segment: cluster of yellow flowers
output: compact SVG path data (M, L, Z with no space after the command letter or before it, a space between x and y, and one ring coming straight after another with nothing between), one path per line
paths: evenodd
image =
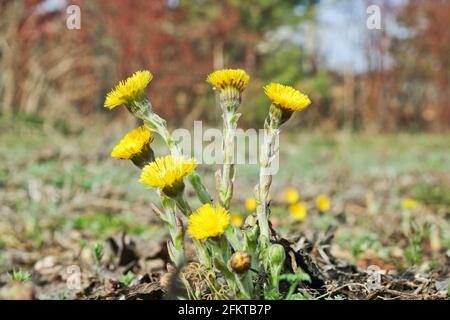
M123 104L134 116L143 121L143 126L134 129L124 136L111 152L112 157L123 160L130 160L141 169L140 183L155 189L161 198L164 211L159 213L161 218L167 225L171 239L168 243L169 254L176 267L182 267L186 260L184 256L184 225L187 221L187 232L192 237L200 263L224 272L227 284L234 293L246 298L251 298L254 293L252 276L247 271L251 265L261 271L265 270L269 275L268 289L278 291L279 275L284 264L285 254L282 245L270 243L268 225L268 207L271 178L265 173L275 152L272 143L282 124L289 119L293 112L306 108L311 102L307 96L291 87L275 83L264 86L264 92L272 103L266 120L265 129L268 135L265 139L261 163L259 193L255 193L255 197L246 200L245 206L249 213L246 217L238 212L229 213L235 175L234 165L231 160L234 134L240 114L236 112L241 102L241 95L248 85L251 77L242 69L226 69L212 72L206 80L219 94L220 107L223 111L224 129L223 147L224 163L222 169L218 171L217 186L219 201L214 203L209 191L205 188L196 170L197 165L195 160L181 155L180 148L167 129L165 120L154 113L150 100L145 94L145 89L154 77L149 71L139 71L117 85L112 91L107 94L104 106L110 110ZM290 205L289 209L296 219L301 220L306 216L307 211L295 189L289 189L285 195ZM185 179L190 182L202 204L198 209L192 211L184 196ZM170 150L170 155L155 157L151 146L154 134L159 134ZM328 208L323 198L317 201L318 208ZM228 277L231 270L240 276L233 278ZM178 216L178 210L183 214Z
M284 197L285 200L289 205L288 209L291 215L295 220L299 221L303 221L306 217L308 213L308 208L306 203L301 201L299 192L294 188L288 188L285 190ZM330 210L331 203L331 199L324 195L320 195L315 198L315 208L320 212L324 213Z
M303 221L308 214L308 205L302 201L299 193L296 188L289 187L285 189L283 196L283 200L288 204L288 210L292 217L297 221ZM323 213L329 211L331 206L331 199L325 195L318 195L315 199L315 207L318 211ZM254 212L257 206L257 202L254 197L250 197L245 200L244 205L246 210L250 213Z

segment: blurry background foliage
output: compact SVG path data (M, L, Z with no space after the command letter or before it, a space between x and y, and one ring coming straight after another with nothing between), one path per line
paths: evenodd
M269 105L260 88L269 81L276 81L295 86L311 96L314 106L288 123L292 127L322 127L326 129L344 128L353 130L390 131L401 129L439 131L448 129L450 121L449 91L450 79L450 32L447 26L450 16L450 2L446 0L427 1L305 0L151 0L135 0L131 2L119 0L69 1L81 7L81 30L68 30L65 26L66 0L0 0L0 114L25 114L47 118L67 119L67 114L89 116L101 112L104 95L117 81L126 77L138 69L149 69L156 75L149 90L157 111L170 120L170 125L190 127L193 120L201 119L214 123L218 120L219 112L209 112L214 106L214 95L205 82L205 77L211 70L226 67L240 67L246 69L253 78L244 98L242 127L260 126ZM337 68L331 67L329 61L344 55L355 42L362 53L363 70L357 70L352 61ZM366 7L374 3L381 7L382 30L366 29ZM334 21L354 19L353 28L337 27L322 18L328 15ZM107 115L131 121L125 112ZM337 48L333 53L326 48L331 41ZM351 41L342 43L342 34Z

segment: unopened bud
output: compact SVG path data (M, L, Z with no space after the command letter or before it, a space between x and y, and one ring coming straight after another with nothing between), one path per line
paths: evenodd
M270 276L270 280L274 288L278 289L279 282L279 278L285 261L286 256L285 251L283 246L279 244L272 244L268 249L267 256Z
M251 264L251 256L248 254L244 252L235 252L232 256L230 261L230 265L234 272L238 273L239 274L245 273L250 268Z
M269 253L268 251L269 259L269 263L273 266L282 266L285 260L286 254L285 256L285 251L283 246L279 244L272 244L269 248Z

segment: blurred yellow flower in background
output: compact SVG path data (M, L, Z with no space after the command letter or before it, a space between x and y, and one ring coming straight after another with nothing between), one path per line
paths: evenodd
M307 209L305 204L301 202L300 202L290 205L288 209L291 215L295 220L300 221L304 220L307 214Z
M331 200L325 195L320 195L316 197L315 203L317 210L319 210L321 212L325 212L329 210L331 205Z
M264 89L265 93L274 105L282 109L294 112L299 111L304 109L311 104L311 100L306 95L291 87L276 83L272 83L265 86Z
M245 207L248 211L253 212L256 208L257 203L255 198L251 197L253 198L247 198L245 201Z
M244 221L244 219L242 215L238 212L235 212L231 214L230 219L231 223L234 227L239 228L243 225Z
M189 216L189 222L188 233L192 236L198 240L206 239L211 237L215 237L221 235L225 230L229 224L230 220L230 215L220 204L216 204L215 207L209 204L205 204Z
M211 84L214 88L220 91L225 90L228 88L233 88L241 92L246 88L250 79L249 75L245 71L241 69L225 69L223 70L219 70L212 73L207 77L207 82Z
M112 91L107 94L106 99L104 105L107 108L112 109L118 106L123 105L129 103L137 98L142 95L145 88L151 81L153 77L150 71L137 71L130 77L124 81L121 81Z
M136 155L140 153L143 149L152 139L152 135L150 131L145 127L141 126L134 129L125 135L122 139L113 149L111 153L111 157L124 160L127 159L132 159Z
M286 201L290 204L293 204L299 201L300 199L300 195L298 192L295 188L287 188L285 191L284 197Z
M417 208L419 204L417 201L411 198L405 198L401 200L401 205L404 209L408 209L411 210Z

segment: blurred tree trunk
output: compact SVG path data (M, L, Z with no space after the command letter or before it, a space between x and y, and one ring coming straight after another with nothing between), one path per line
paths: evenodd
M225 44L223 39L219 37L213 44L213 65L215 70L223 69L225 64L224 61L224 46Z

